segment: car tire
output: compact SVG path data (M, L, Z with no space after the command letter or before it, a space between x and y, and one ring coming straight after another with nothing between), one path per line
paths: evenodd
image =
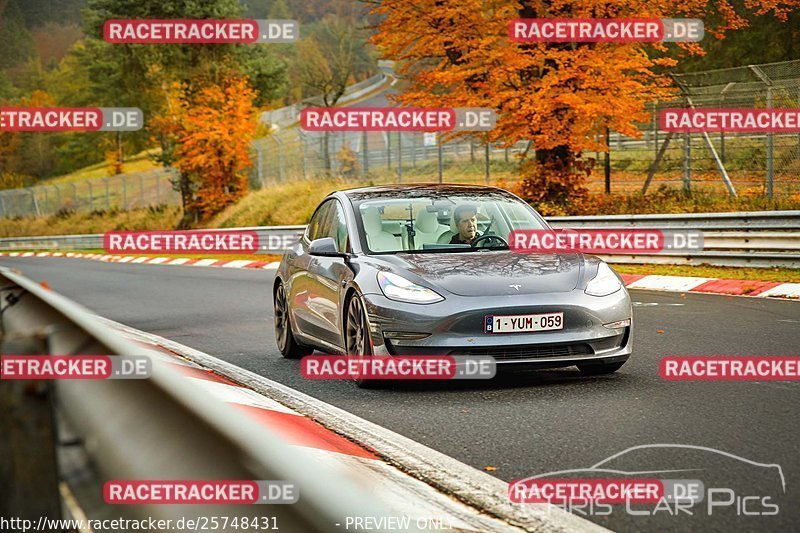
M275 290L274 299L274 311L275 337L279 350L284 358L291 359L297 359L310 354L313 352L313 348L303 345L297 341L292 330L291 321L289 317L289 310L284 287L281 282Z
M621 362L611 363L590 363L577 365L580 372L585 375L595 376L598 375L604 375L613 373L620 369L625 364L625 360Z
M363 304L361 299L358 294L354 294L349 298L345 318L344 336L346 352L345 357L355 357L364 358L373 356L373 351L369 337L370 333ZM379 384L378 380L364 379L360 377L353 378L359 388L374 388Z

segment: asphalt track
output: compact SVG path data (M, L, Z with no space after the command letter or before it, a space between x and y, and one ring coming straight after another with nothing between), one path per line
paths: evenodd
M780 465L785 478L785 495L769 469L709 452L665 450L636 451L616 461L619 470L636 471L674 469L684 472L661 477L704 480L707 487L730 487L736 491L731 505L713 507L712 517L703 505L690 516L661 510L654 516L636 517L616 507L610 516L590 516L591 520L617 531L696 531L795 530L800 518L800 462L797 411L800 406L800 382L675 383L662 380L658 374L658 360L665 355L800 355L800 302L710 295L633 291L635 329L634 356L616 375L584 379L573 369L502 376L490 382L433 383L392 385L378 390L360 390L352 382L308 381L300 376L299 362L281 359L274 342L270 290L273 271L121 264L67 258L1 258L0 265L16 268L35 281L46 280L52 288L103 316L193 347L292 387L397 432L479 469L493 466L492 474L506 481L554 471L586 468L635 445L662 443L703 446L730 453L750 461ZM768 494L780 505L777 515L744 517L743 512L774 511L760 499L743 501L741 497Z

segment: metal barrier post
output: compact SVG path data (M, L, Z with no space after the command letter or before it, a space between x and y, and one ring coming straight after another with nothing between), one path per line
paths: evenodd
M773 199L774 175L774 133L769 132L766 134L767 140L766 167L767 177L766 175L767 194L768 198ZM767 108L773 108L773 89L771 85L768 85L766 91L766 104Z
M385 138L387 154L387 169L391 169L391 137L390 132L385 132L384 134Z
M257 172L258 180L261 184L262 188L266 187L265 186L265 178L263 164L263 158L262 147L260 143L256 143L255 146L257 155Z
M489 185L490 179L490 143L487 141L485 144L485 156L484 160L485 164L485 184Z
M283 182L285 178L285 172L284 157L283 144L277 134L273 134L271 137L274 139L278 146L279 156L279 181Z
M30 192L34 208L37 216L41 215L39 204L36 198L35 192L33 188L28 189Z
M398 183L402 183L402 132L397 132L398 144Z
M53 186L56 192L56 202L57 206L54 212L56 212L60 210L62 206L62 199L61 192L59 188L55 183Z
M308 173L308 163L307 144L305 139L301 135L300 140L302 145L303 159L303 179L306 180ZM300 135L299 131L297 135Z
M127 210L127 179L125 175L121 175L122 183L122 208L123 210Z
M443 150L441 138L437 133L437 148L438 170L438 182L443 184Z
M683 181L683 187L685 192L690 192L691 172L691 133L688 132L684 134L684 149L683 168L684 172Z
M363 176L367 177L369 172L368 151L368 132L363 130L362 135L362 164Z

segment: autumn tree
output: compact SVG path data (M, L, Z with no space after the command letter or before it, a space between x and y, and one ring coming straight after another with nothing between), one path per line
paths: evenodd
M175 83L169 89L167 112L153 120L154 131L169 139L173 152L174 165L181 173L177 184L182 196L184 211L184 225L212 216L244 196L248 189L247 170L251 164L248 151L257 127L255 102L256 94L246 77L230 72L217 81L196 82L193 86Z
M335 106L345 93L347 87L357 74L370 71L374 72L375 62L368 54L365 34L359 27L355 12L343 12L327 15L320 23L312 27L308 36L300 40L297 46L297 61L294 68L294 77L303 88L304 94L319 100L319 104L328 107ZM331 168L331 159L329 149L329 135L327 131L324 135L322 154L325 170L329 172Z
M521 186L530 200L552 202L563 205L585 193L582 180L591 170L591 164L580 156L585 151L606 151L605 128L630 136L641 136L635 124L649 120L646 104L675 94L666 71L678 63L672 56L704 53L696 42L677 45L655 43L517 43L508 38L508 22L522 18L699 18L705 20L706 38L723 38L728 31L747 27L749 17L771 14L780 21L800 5L800 0L749 0L743 4L720 0L630 0L625 2L589 0L374 0L373 14L381 18L373 40L389 59L399 60L398 73L409 81L407 90L396 98L403 105L443 107L491 107L499 113L496 127L484 140L509 145L521 140L532 140L535 155L521 162Z

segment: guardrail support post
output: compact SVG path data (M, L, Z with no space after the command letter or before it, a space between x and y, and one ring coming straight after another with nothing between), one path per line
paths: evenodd
M0 380L0 440L0 485L5 488L0 492L0 516L32 520L35 525L40 518L61 519L61 505L59 496L56 457L57 436L54 423L53 392L52 382L40 380ZM5 335L0 337L0 355L44 354L48 352L45 338L19 337L12 339ZM0 289L0 298L4 303L4 310L15 311L14 297L19 299L26 291L14 285ZM9 329L8 318L2 318L3 332Z

